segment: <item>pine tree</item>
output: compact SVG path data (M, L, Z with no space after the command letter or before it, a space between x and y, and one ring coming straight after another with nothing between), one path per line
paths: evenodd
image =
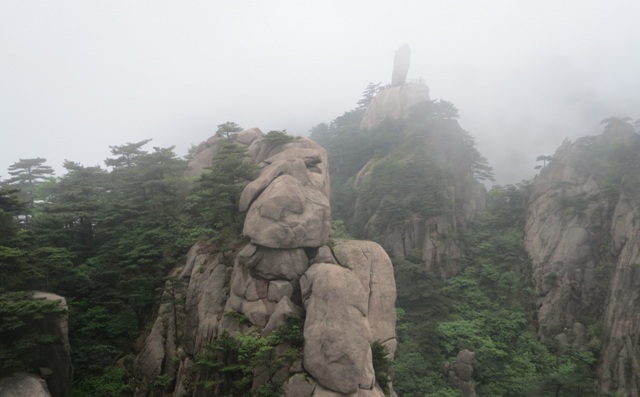
M226 137L228 141L239 132L242 131L242 127L240 127L236 122L228 122L221 124L217 126L218 128L216 132L216 136Z
M8 167L9 173L12 177L5 181L4 184L13 188L16 188L20 190L19 196L20 200L26 204L25 210L22 214L26 224L28 222L30 214L34 207L36 199L36 190L38 182L43 182L54 175L54 170L49 166L45 165L46 159L37 157L39 158L22 159Z
M229 242L237 239L241 232L244 218L238 211L238 205L241 193L246 183L255 178L257 166L251 162L247 161L245 150L230 142L229 142L222 145L214 160L212 167L201 175L197 186L188 199L187 211L192 222L196 225L208 236L221 245L218 249L223 250L224 242Z

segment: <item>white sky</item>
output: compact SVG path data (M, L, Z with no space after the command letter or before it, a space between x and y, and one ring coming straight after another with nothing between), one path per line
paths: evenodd
M266 1L0 0L0 176L7 177L6 167L21 158L44 157L60 172L64 158L88 165L103 164L111 146L152 138L152 146L175 146L179 154L213 134L217 124L232 120L247 128L282 129L299 136L320 122L328 122L354 106L368 82L390 82L394 51L406 41L412 50L410 77L425 77L433 98L451 100L460 110L461 125L477 138L479 149L495 168L499 184L533 177L536 155L552 153L566 136L572 139L601 131L599 120L612 115L640 118L640 2L636 0L508 0L374 1Z

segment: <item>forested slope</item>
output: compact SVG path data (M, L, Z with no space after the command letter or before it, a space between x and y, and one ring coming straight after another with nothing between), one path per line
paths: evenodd
M112 157L105 161L107 168L81 165L71 161L64 162L65 174L57 179L43 158L19 160L12 166L0 189L0 215L2 219L0 238L0 292L5 303L0 314L4 323L11 319L19 320L12 328L0 327L2 374L8 374L17 370L38 371L28 353L45 341L27 339L31 317L40 315L51 309L34 307L29 296L19 292L38 290L54 292L66 298L69 305L69 332L76 383L74 395L94 395L95 385L91 385L92 378L108 384L112 396L127 392L123 367L114 365L127 360L133 350L135 340L146 325L153 308L157 306L158 291L169 269L199 235L199 224L184 211L202 189L188 190L192 182L183 176L188 162L178 157L171 148L145 148L149 140L112 147Z
M327 147L332 168L332 196L336 218L342 220L350 233L379 241L392 256L398 291L399 344L395 367L395 389L399 395L479 396L587 396L618 392L622 395L635 395L635 374L633 354L633 325L621 320L634 311L620 302L636 295L609 286L610 280L628 280L626 270L614 271L616 258L622 258L618 268L628 269L633 250L635 215L623 214L621 206L633 212L634 177L629 171L640 166L633 154L637 135L629 125L611 118L603 136L564 144L555 156L544 156L545 166L535 181L490 189L486 196L478 181L491 178L491 169L474 147L473 138L457 124L457 109L447 101L423 99L400 114L392 112L378 124L363 123L385 90L360 101L366 105L313 128L312 137ZM578 244L579 228L586 230L584 245ZM581 258L568 256L573 251Z

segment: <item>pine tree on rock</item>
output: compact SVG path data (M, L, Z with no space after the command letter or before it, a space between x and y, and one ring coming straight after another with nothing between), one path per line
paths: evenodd
M229 142L233 136L234 137L238 132L242 131L242 127L236 123L227 121L229 122L218 125L218 129L216 132L216 136L226 137Z

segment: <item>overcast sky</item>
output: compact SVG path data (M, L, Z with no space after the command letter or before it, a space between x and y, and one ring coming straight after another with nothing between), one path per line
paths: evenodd
M571 139L600 132L599 120L612 115L640 118L640 2L636 0L565 0L317 1L182 1L94 0L62 1L0 0L0 176L7 178L6 168L20 158L44 157L59 171L64 158L88 165L103 164L111 146L152 138L153 146L175 146L179 154L215 133L216 125L228 121L264 130L285 129L296 136L306 134L313 125L330 120L353 108L368 82L390 83L394 51L406 41L412 50L409 78L425 78L433 97L452 101L460 110L460 125L476 137L479 149L496 169L497 183L510 183L533 177L536 155L552 153L566 136Z

